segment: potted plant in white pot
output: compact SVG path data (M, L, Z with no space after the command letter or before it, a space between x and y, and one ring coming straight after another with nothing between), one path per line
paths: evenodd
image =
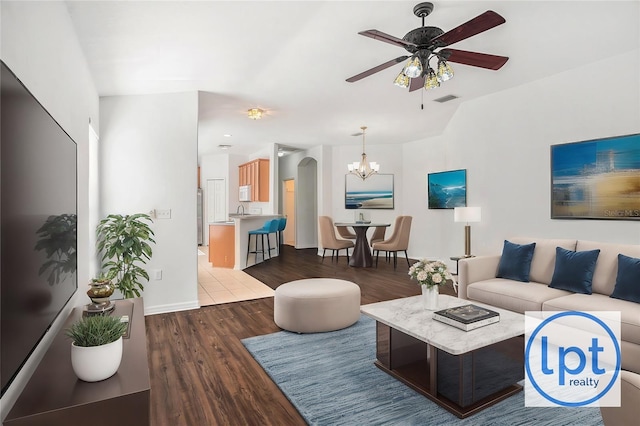
M149 243L155 243L153 231L147 222L153 223L149 215L143 214L126 215L112 214L101 221L97 227L98 241L97 249L102 253L103 269L106 273L106 277L112 280L116 288L126 298L140 297L140 291L144 289L141 279L149 280L149 274L141 267L152 257L152 250Z
M123 348L122 337L127 329L127 324L122 322L119 317L114 317L102 315L94 315L83 318L74 323L65 331L66 335L72 339L71 356L72 367L79 379L89 382L94 382L107 379L116 373L121 363Z

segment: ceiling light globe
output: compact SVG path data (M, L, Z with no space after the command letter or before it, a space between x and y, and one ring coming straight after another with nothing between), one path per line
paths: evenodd
M412 57L406 65L403 72L407 77L412 78L416 78L421 75L423 71L423 67L418 57Z
M404 74L404 72L400 72L394 81L394 85L395 85L402 88L408 88L409 86L410 81L409 77Z
M447 62L443 61L439 61L438 64L438 70L437 75L438 81L442 82L450 80L454 75L453 69L452 68Z
M262 118L264 112L265 111L259 108L252 108L247 111L249 119L257 120Z
M424 89L428 90L436 88L440 86L440 83L433 69L429 68L425 81Z

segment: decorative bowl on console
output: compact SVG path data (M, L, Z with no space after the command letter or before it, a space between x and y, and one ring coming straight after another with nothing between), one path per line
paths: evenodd
M115 286L110 279L101 276L96 278L93 278L89 284L90 288L87 292L88 297L90 298L92 303L86 306L86 310L90 313L100 313L112 310L115 305L109 298L113 293L115 289Z

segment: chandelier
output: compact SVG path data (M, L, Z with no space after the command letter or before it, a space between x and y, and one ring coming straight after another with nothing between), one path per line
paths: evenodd
M365 126L361 126L363 140L362 141L362 154L361 161L357 162L349 163L348 166L349 174L353 174L358 176L363 180L378 172L380 166L375 162L368 163L367 156L365 152L365 134L367 127Z
M248 115L249 118L255 120L261 119L265 111L259 108L252 108L247 111Z
M439 87L441 83L450 80L454 74L452 67L438 54L433 53L428 50L421 50L411 57L403 69L394 80L394 84L402 88L409 88L411 78L424 78L424 88L427 90ZM436 71L431 67L429 61L436 56L438 59Z

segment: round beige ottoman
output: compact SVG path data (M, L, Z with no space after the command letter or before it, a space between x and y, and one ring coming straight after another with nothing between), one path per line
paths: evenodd
M347 327L357 322L360 316L360 287L356 284L345 280L321 278L296 280L281 285L275 290L274 303L274 321L280 327L286 330L301 333L309 333L333 331Z

